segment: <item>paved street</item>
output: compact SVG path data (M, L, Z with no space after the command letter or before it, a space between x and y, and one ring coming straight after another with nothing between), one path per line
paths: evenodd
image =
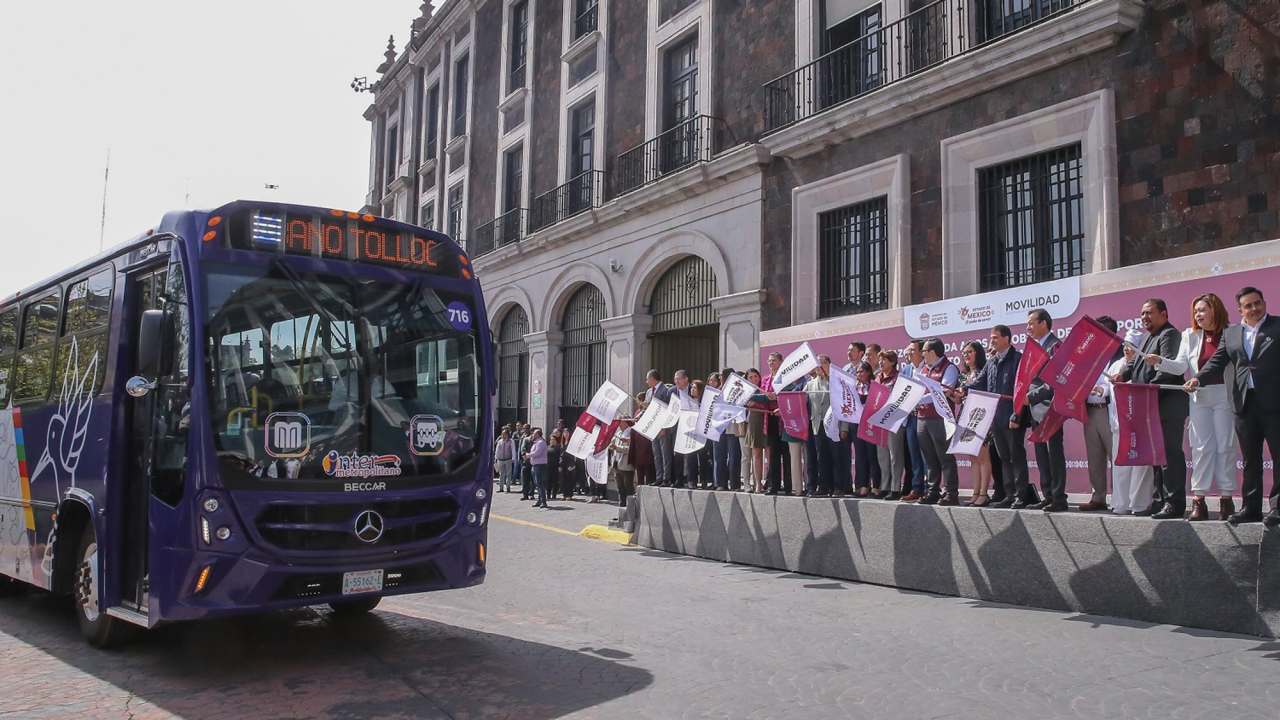
M0 659L5 665L0 718L444 718L486 720L501 718L935 718L1148 717L1275 718L1280 712L1280 642L982 603L685 558L570 535L613 514L614 507L560 502L544 512L499 493L492 523L489 583L470 590L388 600L371 617L338 623L325 609L159 629L135 647L108 653L91 650L80 640L67 601L34 594L0 600Z

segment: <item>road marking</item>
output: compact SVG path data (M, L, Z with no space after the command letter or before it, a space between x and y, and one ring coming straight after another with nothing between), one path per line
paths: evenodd
M517 524L536 528L577 537L580 534L574 532L546 525L526 521L507 517L491 513L490 518L506 521Z

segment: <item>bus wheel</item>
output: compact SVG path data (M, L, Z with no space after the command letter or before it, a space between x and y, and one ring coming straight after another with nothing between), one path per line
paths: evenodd
M368 613L375 609L379 605L381 598L379 597L330 602L329 604L334 614L341 616L353 616Z
M98 548L93 528L89 524L82 534L77 557L73 588L78 620L81 631L91 646L102 649L122 646L136 640L139 628L120 619L108 616L99 603L101 586L98 574Z

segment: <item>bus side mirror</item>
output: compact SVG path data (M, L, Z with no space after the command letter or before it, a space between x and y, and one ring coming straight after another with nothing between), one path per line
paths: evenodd
M148 310L143 312L139 325L138 347L136 372L140 375L147 377L157 377L161 374L164 349L168 344L165 332L166 320L166 313L161 310Z

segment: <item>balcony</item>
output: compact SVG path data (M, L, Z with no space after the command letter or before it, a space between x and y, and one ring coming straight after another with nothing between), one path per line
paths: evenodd
M517 243L524 237L528 212L523 208L516 208L477 228L474 233L469 246L469 250L472 257L480 257L503 247Z
M574 19L574 29L573 38L576 39L581 37L598 29L598 4L593 4Z
M669 175L697 164L709 162L718 153L737 142L724 120L699 114L649 141L617 156L617 195L624 195Z
M910 117L1018 80L1112 45L1137 26L1146 7L1139 0L938 0L766 84L764 136L762 140L775 154L801 158L830 145L894 125Z
M587 171L552 190L534 199L529 220L529 232L533 233L589 210L603 206L606 175L603 171Z

